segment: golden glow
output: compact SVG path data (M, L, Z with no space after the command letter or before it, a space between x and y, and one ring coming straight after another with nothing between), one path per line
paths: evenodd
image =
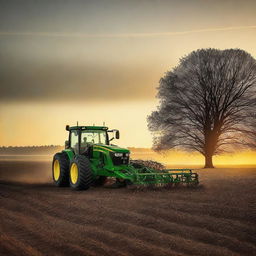
M76 184L78 179L78 167L76 163L72 163L70 170L70 174L71 182L74 184Z
M140 147L151 147L151 142L152 138L150 133L147 128L146 117L156 106L156 101L128 102L124 102L104 103L106 102L64 104L66 103L54 104L46 103L42 104L38 103L0 104L0 120L4 120L0 125L1 145L6 146L60 145L64 145L64 142L67 138L68 134L65 128L66 124L75 125L77 121L82 125L102 125L104 121L107 127L120 130L120 140L112 140L112 143L127 147L129 146Z
M225 154L217 156L216 155L213 159L214 163L219 166L224 165L236 166L243 165L251 166L256 165L256 151L242 151L242 152L230 154Z
M111 143L126 147L131 147L150 148L152 145L152 137L147 128L146 117L155 107L157 103L156 101L145 101L143 102L121 102L109 103L99 102L84 104L80 103L72 104L58 104L20 103L13 104L9 103L0 105L0 120L5 120L0 123L1 144L5 146L48 145L63 145L68 135L65 129L65 124L75 125L78 120L79 124L92 125L102 125L104 121L107 127L120 129L120 139ZM171 166L203 166L204 162L204 157L198 153L188 153L183 151L171 150L164 154L158 154L148 149L132 152L132 158L137 159L151 159L159 161ZM256 151L244 151L231 154L226 154L218 156L214 156L213 161L215 166L228 165L232 166L239 165L256 165Z
M56 160L54 161L53 172L54 180L57 181L58 181L58 180L60 176L60 164L58 160Z
M189 153L183 151L171 150L163 154L158 154L148 149L143 150L145 151L134 151L131 156L132 158L137 159L144 159L155 160L161 162L167 166L174 167L192 167L194 168L203 167L204 163L204 158L201 154L194 152ZM256 167L256 151L247 151L238 152L232 153L228 153L221 155L213 157L213 161L214 165L218 167L225 166L235 167L236 166L245 166L249 167L251 166Z

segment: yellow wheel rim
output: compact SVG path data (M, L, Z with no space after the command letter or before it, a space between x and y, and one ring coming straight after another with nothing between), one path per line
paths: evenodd
M60 176L60 164L58 160L55 160L54 163L53 168L53 172L54 180L57 181L58 181L58 180Z
M76 183L78 179L78 167L76 163L72 163L70 171L70 175L71 181L73 184L77 184Z

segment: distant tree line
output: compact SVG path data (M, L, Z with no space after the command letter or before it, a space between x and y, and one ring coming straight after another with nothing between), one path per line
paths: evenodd
M64 147L65 146L55 145L47 145L43 146L10 146L6 147L4 146L0 147L0 155L31 155L44 155L53 154L57 152L62 150Z
M0 155L46 155L53 154L60 151L64 149L64 146L56 145L46 145L42 146L4 146L0 147ZM140 148L130 147L129 150L131 150L133 152L147 152L152 150L148 148Z

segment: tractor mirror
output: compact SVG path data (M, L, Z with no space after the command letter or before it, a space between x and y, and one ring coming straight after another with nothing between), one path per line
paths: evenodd
M65 149L68 149L69 147L69 141L67 139L65 142Z
M119 130L116 130L115 137L117 139L121 138L120 137L120 135Z
M66 125L66 130L69 131L69 127L70 129L69 125Z

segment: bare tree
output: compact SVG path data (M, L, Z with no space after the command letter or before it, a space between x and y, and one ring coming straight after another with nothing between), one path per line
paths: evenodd
M248 135L255 134L255 126L251 123L253 114L255 117L256 103L256 61L251 55L244 51L239 49L218 50L216 49L200 49L191 53L187 56L181 59L179 65L160 79L160 84L158 88L158 96L160 103L157 110L153 112L148 118L148 127L153 132L154 138L154 150L166 150L172 148L181 148L187 150L197 151L204 155L205 159L205 167L209 168L213 168L212 156L227 151L236 147L245 145L250 146L247 139Z
M246 134L246 137L243 138L243 145L247 145L249 148L256 149L256 110L255 113L249 116L247 120L246 125L242 133Z

